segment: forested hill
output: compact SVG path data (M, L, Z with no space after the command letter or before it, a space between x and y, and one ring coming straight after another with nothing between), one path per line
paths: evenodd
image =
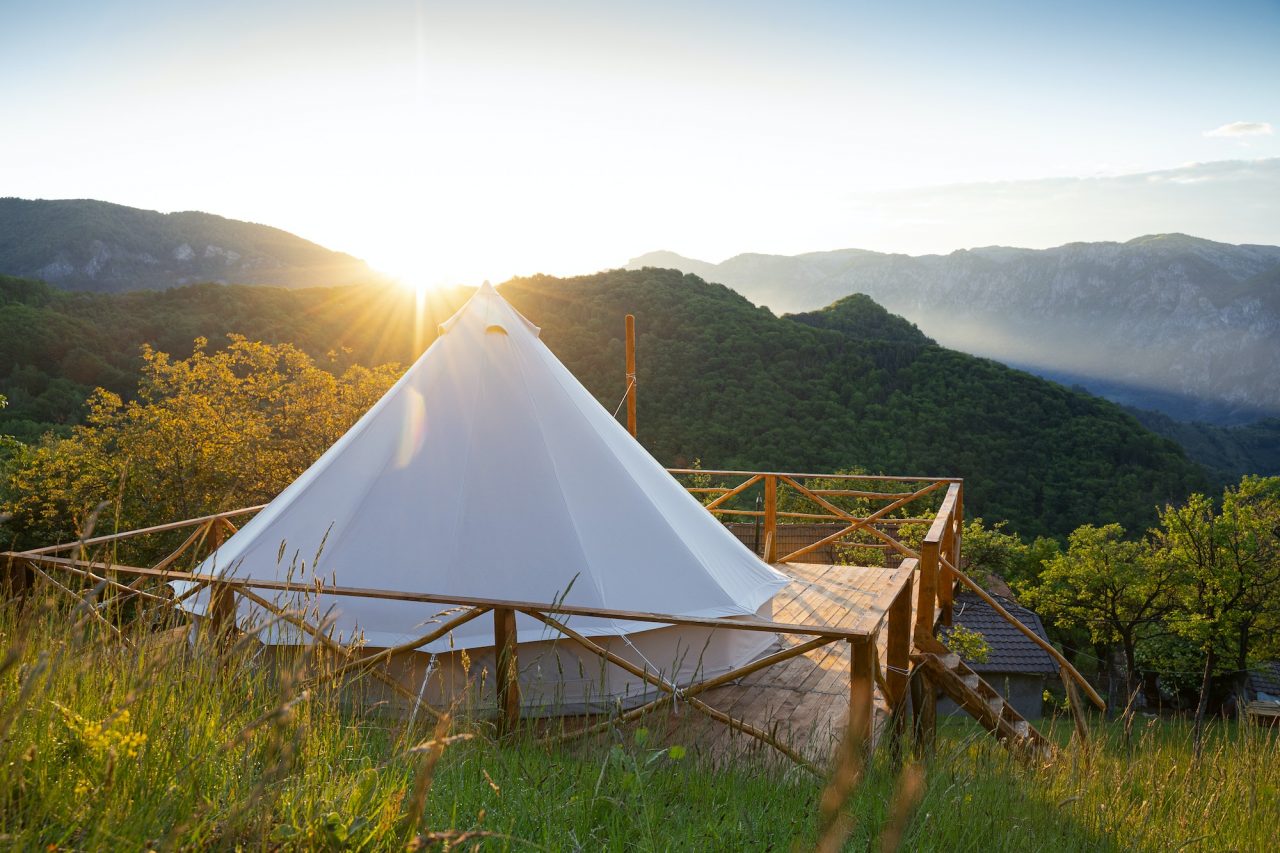
M1155 436L1114 405L989 361L942 348L865 297L844 300L826 311L782 319L722 286L673 270L611 271L572 279L537 277L511 280L499 290L540 327L544 341L611 411L624 393L622 319L627 311L638 315L640 439L666 465L685 465L698 458L708 467L817 471L858 467L872 472L964 476L970 514L1009 519L1020 533L1064 535L1081 523L1118 521L1137 530L1154 521L1154 507L1202 486L1202 474L1173 443ZM126 391L139 367L138 349L145 341L184 357L198 335L219 344L230 331L273 342L294 342L322 363L407 361L466 294L436 294L415 324L412 295L391 289L303 289L201 286L127 295L58 294L38 283L0 281L0 391L11 399L0 428L28 435L42 422L71 419L75 402L95 383ZM415 327L425 335L415 346Z
M30 200L0 197L0 274L39 278L63 289L109 292L142 289L161 289L194 282L225 282L287 286L342 285L366 282L381 278L361 260L322 247L280 229L199 212L161 213L93 200Z
M714 265L662 251L631 260L629 267L677 268L733 287L754 302L779 311L815 310L851 293L864 293L915 323L945 346L1012 364L1134 407L1161 411L1177 419L1232 425L1280 414L1280 250L1280 246L1224 244L1180 234L1158 234L1123 242L1072 243L1043 251L995 246L917 257L849 249L792 256L743 254Z

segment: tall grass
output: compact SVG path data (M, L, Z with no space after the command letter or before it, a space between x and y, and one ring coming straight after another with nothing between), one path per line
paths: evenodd
M21 849L386 849L467 847L500 850L738 850L810 848L819 838L818 805L822 783L765 755L717 756L677 728L661 743L643 727L615 731L588 742L543 746L529 732L499 742L483 719L405 720L319 679L326 663L305 650L285 666L263 667L252 643L187 642L185 633L145 619L121 620L119 633L44 586L19 613L12 604L0 605L0 845ZM904 777L884 749L845 807L850 832L846 849L874 850L896 835L911 850L1272 850L1280 822L1280 755L1274 734L1248 726L1216 725L1202 759L1194 762L1188 725L1139 719L1128 742L1121 726L1098 725L1088 751L1068 748L1053 766L1022 766L974 727L957 722L942 725L935 754L901 797ZM1052 734L1065 742L1070 726Z

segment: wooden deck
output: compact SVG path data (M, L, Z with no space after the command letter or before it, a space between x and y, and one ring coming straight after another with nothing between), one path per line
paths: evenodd
M848 643L837 642L752 674L735 683L708 691L702 697L708 704L776 735L817 763L826 763L839 743L848 719L851 660ZM774 617L777 621L838 627L870 632L881 626L878 643L880 665L886 660L886 633L882 623L889 605L912 576L910 568L880 568L793 563L776 566L795 580L775 599ZM678 709L667 718L667 739L706 751L760 749L762 744L687 709ZM879 688L875 688L876 732L880 731L889 707ZM778 649L798 645L807 638L790 635L780 637Z

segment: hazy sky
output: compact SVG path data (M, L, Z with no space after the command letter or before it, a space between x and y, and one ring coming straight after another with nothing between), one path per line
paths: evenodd
M42 198L91 197L163 211L197 209L275 225L428 282L498 280L514 273L594 271L659 247L714 261L742 251L794 252L851 247L920 253L993 243L1044 246L1080 239L1124 239L1154 231L1181 230L1224 241L1280 241L1280 2L874 3L844 2L509 2L417 0L0 1L0 194Z

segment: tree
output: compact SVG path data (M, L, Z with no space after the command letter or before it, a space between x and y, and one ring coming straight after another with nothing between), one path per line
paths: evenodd
M292 346L262 344L233 335L228 349L209 354L206 341L200 339L191 358L177 360L147 347L137 399L124 404L118 395L100 389L89 399L87 421L67 438L51 437L20 452L5 480L6 503L16 530L29 542L66 541L82 532L83 523L105 502L113 507L106 516L117 529L129 529L269 501L343 434L389 388L399 369L390 365L372 369L352 367L337 376L318 368L307 355Z
M1202 494L1193 494L1182 507L1167 506L1162 513L1159 535L1162 556L1174 563L1186 578L1179 588L1178 617L1171 622L1172 628L1202 649L1204 666L1196 717L1197 747L1209 701L1213 677L1224 654L1242 671L1248 663L1256 631L1263 625L1275 626L1280 617L1280 478L1246 477L1236 487L1225 490L1220 513L1216 511L1213 502Z
M1086 632L1095 645L1107 647L1119 644L1125 658L1127 695L1132 695L1138 684L1136 659L1138 643L1143 633L1159 623L1175 606L1175 593L1179 577L1176 563L1159 557L1146 541L1126 541L1124 529L1118 523L1101 526L1083 525L1070 534L1068 550L1053 557L1045 565L1039 579L1025 588L1027 600L1058 627Z
M1007 521L999 521L987 527L982 518L975 518L964 526L962 555L968 572L980 582L989 584L993 578L998 578L1016 590L1021 590L1039 576L1044 563L1059 554L1059 546L1054 540L1041 536L1029 544L1016 534L1007 532Z

